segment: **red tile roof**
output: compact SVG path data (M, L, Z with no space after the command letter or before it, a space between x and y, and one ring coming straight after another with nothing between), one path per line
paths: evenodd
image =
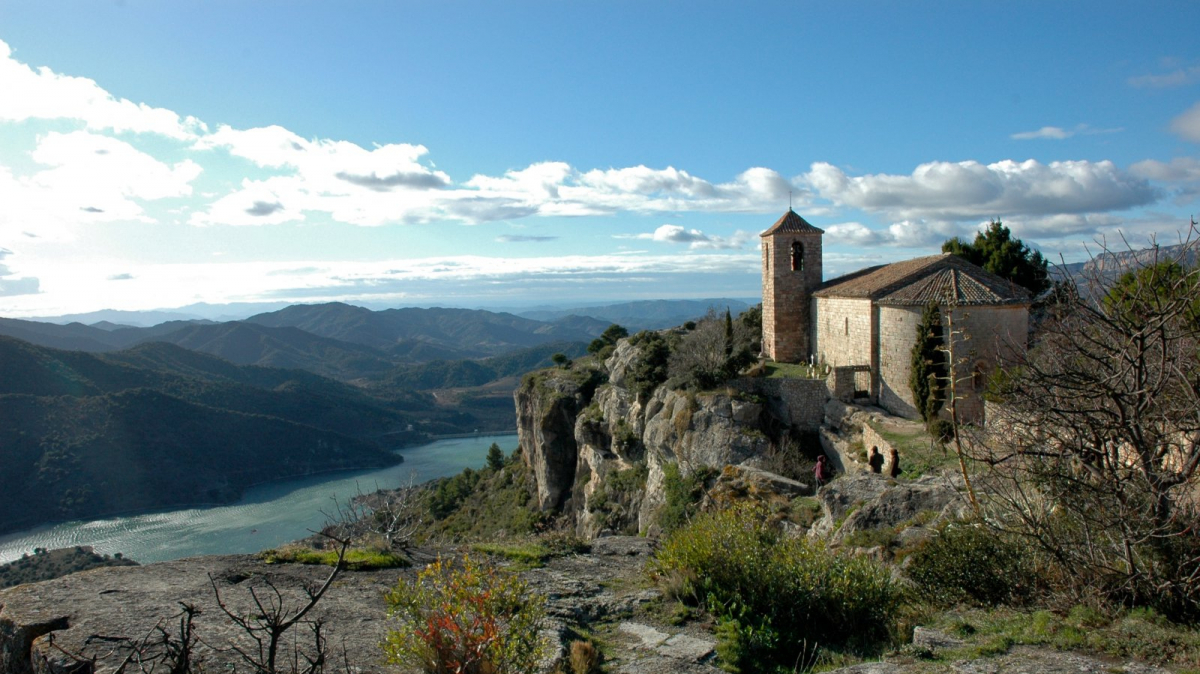
M932 301L942 304L955 304L960 306L1014 304L1024 304L1032 301L1029 292L1024 288L987 271L953 254L945 253L865 269L824 283L813 295L817 297L844 298L869 298L882 305L909 305L922 306Z
M768 229L759 236L765 237L777 233L812 233L823 234L824 231L812 225L797 214L792 209L787 212Z

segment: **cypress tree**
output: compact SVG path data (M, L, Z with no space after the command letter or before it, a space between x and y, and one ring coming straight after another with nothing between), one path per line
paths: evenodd
M917 338L912 350L910 384L914 402L923 421L927 423L935 418L943 403L946 372L945 354L938 350L943 341L943 328L939 309L936 303L930 302L924 309L917 330Z

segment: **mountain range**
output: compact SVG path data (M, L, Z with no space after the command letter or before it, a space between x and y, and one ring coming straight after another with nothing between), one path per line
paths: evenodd
M392 400L376 399L349 385L300 371L241 366L165 343L146 344L124 352L97 354L52 349L0 336L0 472L0 532L51 520L161 507L232 501L251 484L321 471L382 466L399 460L388 447L426 437L416 429L441 419L437 431L462 430L450 421L459 413L439 410L431 396L409 392Z

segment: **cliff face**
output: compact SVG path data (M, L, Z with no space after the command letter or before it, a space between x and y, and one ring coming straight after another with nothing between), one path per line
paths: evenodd
M602 531L653 533L657 514L665 501L664 479L666 466L674 463L685 477L700 468L762 463L784 425L757 396L728 391L695 393L659 386L643 397L637 396L633 373L642 355L639 346L623 339L601 368L584 373L559 369L532 373L515 394L521 448L536 480L539 505L543 510L560 509L574 522L578 535L591 539Z

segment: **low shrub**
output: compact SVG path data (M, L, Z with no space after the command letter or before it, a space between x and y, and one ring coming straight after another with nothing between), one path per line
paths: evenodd
M601 657L599 650L590 641L576 640L571 643L569 654L569 660L572 674L598 674L600 670Z
M866 558L841 556L812 541L784 537L778 528L768 523L770 513L760 505L740 504L722 511L700 514L665 540L657 556L655 570L661 577L687 585L676 590L717 615L722 662L732 671L751 671L767 665L790 667L802 654L797 649L809 643L831 646L867 647L885 641L902 595L883 566Z
M1028 549L980 524L968 522L952 522L941 528L937 534L912 553L906 573L922 590L923 595L938 604L947 605L966 603L989 606L1022 602L1031 597L1038 577Z
M540 634L545 618L545 598L530 593L527 584L516 575L478 564L466 556L459 564L440 559L423 569L414 580L401 579L386 597L389 615L400 619L400 626L387 634L383 647L389 663L416 668L429 674L521 674L534 671L550 647Z

